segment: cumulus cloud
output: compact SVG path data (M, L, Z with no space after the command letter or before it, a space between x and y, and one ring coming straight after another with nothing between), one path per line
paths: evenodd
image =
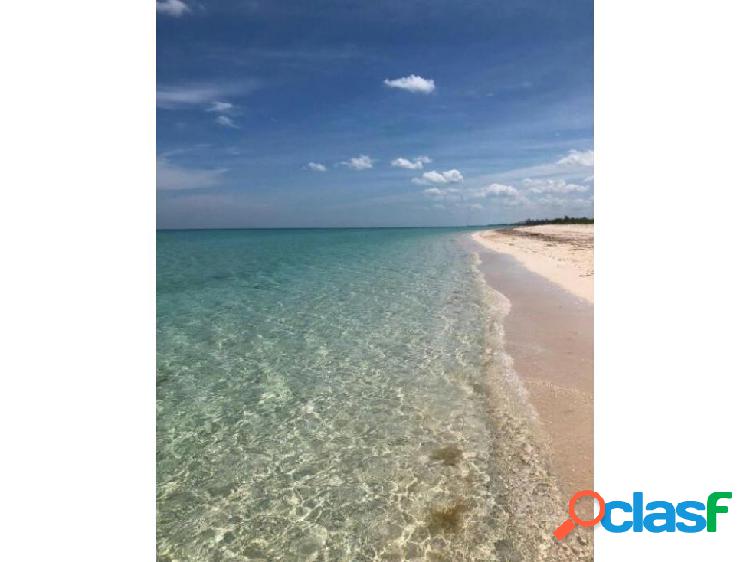
M443 172L433 171L424 172L421 177L413 178L412 182L417 185L443 184L458 183L462 182L464 178L459 170L455 169L451 169Z
M156 0L156 11L158 13L174 17L179 17L190 10L189 6L184 2L180 0Z
M312 162L311 160L306 166L307 169L318 172L326 172L327 170L326 166L320 163Z
M472 209L499 206L513 207L522 205L526 206L534 204L519 189L511 185L493 183L482 187L464 188L445 186L434 186L423 190L423 195L435 201L451 205L457 205Z
M400 168L409 169L423 169L424 164L431 163L432 161L429 157L425 156L418 156L412 160L406 158L400 157L395 159L391 161L391 166Z
M365 155L360 155L360 156L352 158L346 161L341 162L341 165L347 166L351 169L359 171L367 169L373 168L374 162L369 156Z
M412 74L408 76L395 79L388 79L384 80L384 83L387 87L401 89L414 93L429 94L435 90L435 85L434 80L426 79L416 75Z
M431 187L424 190L422 193L430 198L447 202L455 202L460 201L463 197L459 189L452 187L445 187L441 188L435 187Z
M230 128L239 129L239 126L235 123L233 119L226 115L220 115L216 117L215 122L220 125L226 127Z
M467 198L472 199L492 199L506 206L514 206L529 203L528 199L515 187L510 185L504 184L494 183L489 185L470 190L467 194Z
M593 161L593 153L572 152L568 154L570 164L553 162L544 166L516 170L508 177L486 178L487 183L477 185L472 181L468 186L460 185L464 178L458 170L450 170L443 172L429 171L412 180L414 184L427 186L422 192L425 197L446 205L469 209L474 205L480 204L486 209L505 207L521 207L541 212L578 213L588 213L593 203L593 184L586 183L594 177L585 177L594 171L586 163ZM535 174L524 176L520 175L521 171Z
M532 193L537 194L564 194L576 192L583 192L589 189L584 186L572 183L568 183L563 179L535 179L525 178L522 183L525 188Z
M210 188L220 185L223 176L228 170L224 168L218 169L192 168L187 168L174 163L164 156L157 157L156 174L156 184L158 190L188 190Z
M428 183L447 183L446 179L441 172L434 171L430 171L424 173L421 178L416 178L422 180Z
M493 197L509 197L514 198L519 196L519 192L515 187L508 185L495 183L478 189L473 192L475 196L480 198Z
M558 160L555 164L562 166L573 166L594 167L594 150L583 151L571 150L566 156Z
M464 178L461 173L461 172L456 169L446 171L442 173L443 176L448 183L455 183L462 182Z
M219 101L215 101L205 110L209 112L224 113L229 112L234 106L232 103L228 102Z

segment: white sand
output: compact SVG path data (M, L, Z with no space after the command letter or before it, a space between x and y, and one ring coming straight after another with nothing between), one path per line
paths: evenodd
M490 230L478 232L473 235L474 240L495 251L508 254L520 261L527 269L545 277L577 296L593 303L594 293L593 249L594 245L594 225L541 225L540 226L520 227L504 230Z

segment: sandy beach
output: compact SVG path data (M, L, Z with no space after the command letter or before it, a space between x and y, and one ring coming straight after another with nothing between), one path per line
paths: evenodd
M482 231L473 235L474 240L495 251L513 256L529 270L542 276L559 285L571 293L592 303L594 295L593 258L593 244L594 224L573 225L544 225L507 229Z
M553 472L557 475L561 491L569 497L575 491L593 488L593 225L547 225L499 231L484 231L473 235L482 262L480 267L488 283L511 301L511 308L504 325L507 349L513 361L513 366L528 390L530 400L538 415L541 426L549 441Z

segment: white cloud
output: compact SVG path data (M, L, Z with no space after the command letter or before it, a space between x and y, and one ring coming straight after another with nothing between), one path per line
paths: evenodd
M579 194L590 191L590 187L569 183L560 179L526 179L522 181L523 190L510 184L498 183L493 183L486 186L460 189L446 186L450 183L446 178L446 173L428 172L421 177L413 180L417 185L434 185L422 191L427 196L453 201L466 201L491 198L500 200L504 204L516 205L521 204L553 204L560 205L567 201L572 204L577 204L592 199L591 195L587 199L579 196L576 198L564 197L571 194ZM530 199L527 195L542 196Z
M468 209L480 203L485 209L505 207L516 207L546 213L589 213L593 204L593 183L594 151L572 150L562 158L548 160L546 164L511 170L503 173L471 178L468 186L451 187L464 181L463 175L457 170L423 172L421 176L411 180L414 184L428 187L421 193L433 202Z
M156 11L158 13L175 17L179 17L190 10L189 6L184 2L180 0L156 0Z
M179 109L189 109L197 105L204 105L208 111L223 112L235 107L227 107L228 101L216 101L232 96L245 95L257 89L259 84L256 80L248 79L246 80L237 80L230 83L200 83L173 85L158 85L156 95L157 108L170 110Z
M161 156L157 157L156 176L156 181L157 189L162 190L187 190L209 188L218 186L221 182L223 176L228 169L214 169L186 168L171 162L165 157Z
M459 170L455 169L442 172L434 171L430 171L423 173L421 177L411 179L413 184L420 185L441 184L458 183L462 182L464 178Z
M441 187L432 187L425 189L422 193L429 198L449 204L465 206L469 208L483 208L482 200L486 200L488 208L495 205L510 206L529 205L530 201L514 186L503 184L494 183L486 186L473 188Z
M423 169L423 165L427 163L431 163L432 161L429 157L425 156L419 156L411 160L401 157L395 159L391 161L391 166L400 168L409 169Z
M584 186L572 183L568 183L563 179L533 179L527 178L522 181L524 188L528 189L531 193L538 194L546 194L550 193L559 194L563 194L577 192L583 192L589 189Z
M471 190L468 194L468 198L473 199L493 199L506 206L513 206L530 203L525 196L521 194L518 189L510 185L494 183L489 185Z
M453 169L443 172L443 176L448 183L455 183L462 182L464 178L463 177L460 171L456 169Z
M594 163L594 150L583 151L572 150L563 157L555 159L551 158L545 163L502 171L502 172L486 174L472 179L482 184L495 183L504 183L518 186L524 178L545 179L561 179L578 184L593 183Z
M231 102L214 101L206 111L211 112L224 113L230 111L234 106Z
M482 198L497 196L504 197L502 196L514 198L519 197L519 192L515 187L508 185L494 183L476 190L472 193L477 197Z
M355 170L359 171L372 168L374 163L374 162L369 156L365 155L361 155L357 157L352 157L350 160L341 162L341 164Z
M569 209L586 210L593 204L593 196L572 198L568 197L563 197L552 195L545 195L545 196L536 200L535 204L539 206L546 206L561 207Z
M225 115L220 115L216 117L215 122L220 125L225 127L239 129L239 126L235 123L233 119Z
M434 80L426 79L416 75L412 74L409 76L391 80L391 79L384 80L384 84L388 87L402 89L406 90L412 93L416 93L429 94L435 90L435 85Z
M195 86L173 86L157 87L156 97L157 107L165 109L175 109L191 105L206 104L213 100L221 94L219 88L209 85L197 85Z
M431 187L423 190L423 194L434 199L441 200L447 202L455 202L460 201L463 197L460 190L456 188L448 187L441 188L435 187Z
M433 183L447 183L447 179L440 172L434 171L425 172L422 176L422 179L428 182Z
M322 164L310 161L306 166L308 169L313 171L320 172L326 172L327 170L326 166Z
M568 155L558 160L555 164L562 166L573 166L594 167L594 150L583 151L571 150Z

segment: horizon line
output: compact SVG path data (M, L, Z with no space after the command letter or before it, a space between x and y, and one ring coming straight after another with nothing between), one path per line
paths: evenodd
M514 226L522 223L490 223L492 224L474 225L443 225L421 226L336 226L314 227L298 226L300 227L204 227L182 228L178 227L174 228L156 228L156 232L163 231L192 231L215 230L321 230L344 229L428 229L451 228L483 228L499 226Z

